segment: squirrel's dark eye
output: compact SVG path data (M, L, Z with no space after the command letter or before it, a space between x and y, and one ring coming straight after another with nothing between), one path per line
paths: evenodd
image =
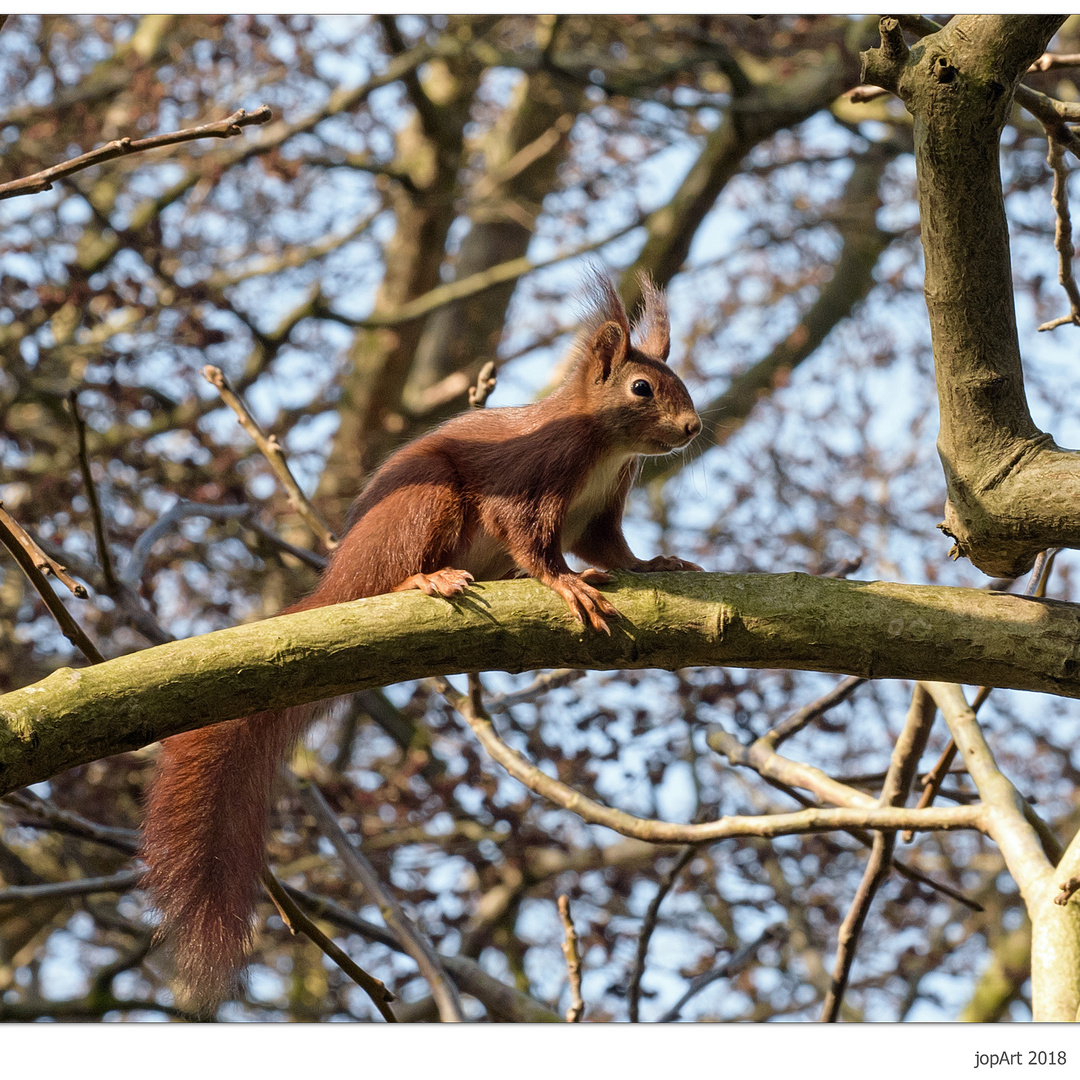
M653 391L651 385L645 379L638 379L633 382L631 386L631 392L635 395L644 398L649 398L653 396Z

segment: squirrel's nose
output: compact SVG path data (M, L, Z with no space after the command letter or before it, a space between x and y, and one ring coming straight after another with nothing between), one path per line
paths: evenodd
M691 419L687 420L684 425L684 430L688 439L692 439L701 431L702 423L698 416L694 414Z

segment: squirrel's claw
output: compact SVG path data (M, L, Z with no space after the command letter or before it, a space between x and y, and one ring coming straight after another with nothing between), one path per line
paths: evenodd
M611 631L604 616L617 619L620 615L616 608L596 589L588 582L605 583L611 580L611 576L600 570L588 569L579 574L573 573L563 574L548 583L566 602L572 614L583 624L610 635Z
M418 589L427 595L447 597L462 593L474 579L469 572L452 568L444 568L430 574L418 573L407 578L392 590L394 592Z
M703 567L691 562L677 557L661 555L647 561L639 561L634 565L628 568L639 573L670 572L689 571L703 572Z

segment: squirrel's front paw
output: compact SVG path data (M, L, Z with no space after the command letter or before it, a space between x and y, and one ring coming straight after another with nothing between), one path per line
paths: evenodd
M641 573L691 571L703 572L703 568L697 564L675 557L661 555L647 561L640 561L629 569Z

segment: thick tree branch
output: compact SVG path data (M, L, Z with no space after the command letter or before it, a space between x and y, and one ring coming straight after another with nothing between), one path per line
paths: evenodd
M1080 670L1074 659L1079 619L1075 605L964 589L828 579L806 575L620 574L608 595L623 615L609 636L585 632L554 593L535 581L479 583L454 602L413 593L397 593L275 618L160 646L81 670L61 669L39 683L0 697L0 793L45 779L71 766L138 747L172 734L269 708L322 699L394 682L453 672L571 667L603 670L700 666L782 667L879 677L986 683L1080 698Z
M999 139L1019 80L1064 20L1064 16L1012 15L962 16L924 38L908 54L894 45L899 30L891 19L882 21L882 46L863 56L868 80L898 93L913 115L923 247L926 258L925 291L935 355L941 420L938 446L949 488L943 529L955 539L954 556L964 555L986 573L1013 577L1029 568L1038 552L1050 546L1080 546L1080 463L1075 454L1063 452L1032 421L1026 402L1014 310L1008 234L998 161Z

